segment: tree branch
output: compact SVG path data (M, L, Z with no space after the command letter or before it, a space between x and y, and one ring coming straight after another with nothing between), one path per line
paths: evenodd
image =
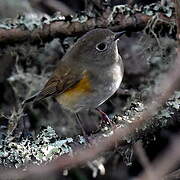
M144 29L149 21L153 16L146 15L145 13L136 12L133 14L130 12L126 12L132 15L126 16L128 15L121 12L116 12L116 10L111 10L108 7L105 12L99 17L91 17L85 16L87 15L81 17L77 16L77 18L72 18L68 19L64 17L60 17L64 19L59 20L58 17L54 20L51 20L47 23L46 21L42 21L40 26L38 26L31 31L26 28L20 24L17 23L13 28L9 28L9 25L7 24L8 29L0 28L0 44L17 43L28 41L32 42L36 41L40 42L43 41L47 41L52 39L56 37L67 36L74 36L79 34L84 33L94 28L100 27L113 29L111 30L116 31L126 30L131 31L138 31ZM157 22L156 26L161 25L168 25L175 22L174 17L168 17L162 13L158 13L161 20ZM83 21L80 19L83 17Z

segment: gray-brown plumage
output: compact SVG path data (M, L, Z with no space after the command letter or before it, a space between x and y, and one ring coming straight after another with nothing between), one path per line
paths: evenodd
M82 36L65 55L57 66L54 72L44 87L39 93L32 97L26 100L25 102L34 101L39 101L50 96L54 96L57 100L63 107L68 109L74 112L77 112L83 109L93 108L97 107L113 95L118 88L122 80L124 70L122 60L118 53L117 44L117 39L125 32L116 34L111 31L107 29L100 29L100 28L91 31Z

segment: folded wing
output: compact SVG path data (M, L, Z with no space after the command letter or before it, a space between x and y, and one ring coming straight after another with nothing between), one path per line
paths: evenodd
M38 93L31 97L25 100L23 104L32 101L36 102L51 96L55 96L59 95L70 88L71 88L77 84L83 77L83 73L78 73L73 71L71 67L69 67L64 64L60 64L59 66L53 74L45 85L43 89Z

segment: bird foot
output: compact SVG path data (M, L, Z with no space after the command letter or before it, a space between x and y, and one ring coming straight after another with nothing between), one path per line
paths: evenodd
M101 110L97 108L95 109L100 113L102 122L100 123L103 124L107 124L111 126L112 128L112 121L111 120L106 113Z

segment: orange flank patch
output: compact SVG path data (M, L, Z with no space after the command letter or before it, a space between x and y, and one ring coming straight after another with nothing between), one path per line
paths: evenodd
M83 79L78 82L77 85L76 85L72 88L71 88L68 90L64 92L66 94L70 96L74 94L81 93L87 93L91 91L91 87L89 78L88 77L87 73L84 73Z
M91 82L90 81L87 73L84 73L84 75L83 79L78 82L75 86L65 91L65 92L58 96L56 98L59 103L65 106L72 108L74 108L70 106L74 106L77 103L79 98L80 98L86 94L88 94L92 90L91 86Z

